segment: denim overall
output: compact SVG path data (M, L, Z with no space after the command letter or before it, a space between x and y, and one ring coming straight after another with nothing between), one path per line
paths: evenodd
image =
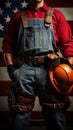
M47 29L44 25L44 19L29 19L28 22L28 27L24 28L23 25L24 24L21 24L19 33L18 42L18 49L17 51L18 55L22 54L25 56L33 57L38 55L38 56L47 54L51 51L54 53L55 44L54 37L52 29L52 25L50 25ZM29 98L33 97L35 101L35 97L37 94L40 99L40 96L44 96L49 94L50 87L48 81L48 68L43 64L38 65L34 65L30 59L29 63L25 63L20 66L20 68L13 72L13 74L15 78L12 83L13 87L15 90L16 94L22 95L22 96L26 97L27 94ZM44 113L47 113L46 116L45 116L49 125L48 126L48 130L66 130L64 125L62 124L65 122L65 118L63 113L58 111L51 110L44 107L43 110ZM22 112L15 112L13 116L13 121L10 129L13 130L28 130L30 118L31 116L31 112L32 110L28 111ZM50 120L50 124L49 122ZM53 125L53 129L52 127Z

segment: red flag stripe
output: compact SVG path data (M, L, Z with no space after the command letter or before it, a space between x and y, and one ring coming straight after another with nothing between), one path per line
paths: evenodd
M71 0L66 1L68 0L46 0L47 4L51 6L58 7L73 7L73 1Z
M0 96L7 96L8 94L8 86L9 86L11 82L9 81L0 81Z

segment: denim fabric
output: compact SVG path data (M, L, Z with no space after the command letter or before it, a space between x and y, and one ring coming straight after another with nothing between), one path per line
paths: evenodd
M55 52L55 44L56 46L55 42L54 37L52 26L51 24L50 26L46 28L44 25L44 19L31 19L29 20L28 21L28 27L24 28L22 24L21 24L19 33L18 42L18 47L17 45L18 52L17 52L18 54L22 53L26 55L34 55L32 56L41 54L45 53L48 53L50 51Z
M12 113L12 116L9 123L9 127L8 130L29 130L29 124L31 116L31 112L16 112Z
M44 117L46 120L46 122L47 130L67 130L66 120L65 111L61 110L57 111L59 110L52 110L47 108L43 108L42 110Z
M28 95L34 96L33 97L37 95L41 94L41 90L43 95L44 93L45 95L46 91L47 87L48 89L48 85L47 81L48 83L47 77L48 79L47 73L48 75L48 70L44 65L34 66L31 62L30 60L29 63L29 64L24 63L21 67L12 73L13 78L12 85L13 86L16 93L20 95L24 95L24 97L26 92Z
M54 38L52 27L52 25L50 25L47 29L44 25L44 19L29 19L28 22L28 27L24 28L22 24L21 23L19 34L18 40L19 54L20 52L24 54L23 56L28 55L30 57L36 55L43 55L44 53L48 53L49 51L53 51L54 53L54 47L55 43ZM14 72L13 75L15 82L14 80L13 85L15 88L17 93L26 93L30 95L35 96L38 92L38 90L40 94L41 92L42 91L42 93L45 93L46 90L45 89L47 85L47 83L48 79L47 81L48 75L47 77L48 70L44 65L38 66L35 67L31 62L30 60L29 63L29 64L24 63L21 67ZM41 89L42 87L42 90Z
M65 112L60 111L52 110L45 108L43 108L42 113L43 111L44 118L46 121L46 130L67 130L66 120L65 113ZM29 125L31 117L31 112L30 111L28 112L16 112L13 114L12 115L11 123L9 129L10 130L29 130Z
M41 95L41 96L46 94L49 93L47 75L48 70L44 67L44 65L37 66L33 66L31 62L30 63L29 65L25 63L18 69L13 73L14 78L15 77L12 83L15 90L17 94L22 95L26 96L25 95L25 93L34 97L37 95ZM47 130L66 130L66 124L65 113L61 111L51 110L46 108L44 109L43 107L43 112L45 116L44 116L46 120L47 125L45 126L47 126ZM20 113L18 112L14 113L12 121L10 130L29 130L29 125L31 113L29 110L28 112L24 112Z

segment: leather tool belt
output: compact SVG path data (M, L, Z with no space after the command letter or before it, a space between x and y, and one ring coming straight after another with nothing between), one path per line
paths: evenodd
M12 86L9 86L8 91L8 106L11 111L18 111L16 110L21 111L31 111L32 110L34 105L34 100L36 100L32 97L31 97L17 96L14 91Z
M45 63L46 58L47 60L47 55L42 55L44 56L36 56L32 57L20 56L16 58L15 57L14 64L17 68L18 67L22 65L23 63L27 63L27 64L31 63L35 65L37 65Z
M33 105L26 105L28 106L20 105L14 105L8 104L9 107L11 111L16 111L14 110L18 111L17 110L22 112L27 111L31 111L33 109Z
M41 106L44 106L49 108L52 109L56 110L65 109L65 104L63 103L40 103Z
M29 57L24 57L24 62L29 63L31 62L32 64L37 65L45 63L45 58L46 60L47 55L43 55L45 56L41 56Z

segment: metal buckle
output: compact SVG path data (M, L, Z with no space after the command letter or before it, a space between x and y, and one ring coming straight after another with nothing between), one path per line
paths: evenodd
M45 57L43 56L36 56L38 57L34 57L34 64L37 65L43 63L44 63L44 61Z

